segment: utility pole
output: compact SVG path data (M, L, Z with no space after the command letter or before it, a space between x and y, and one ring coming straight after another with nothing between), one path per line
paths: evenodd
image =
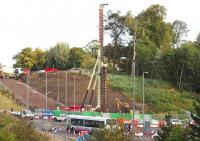
M75 109L76 102L75 91L75 74L74 76L74 111Z
M136 43L136 30L135 32L133 42L133 51L132 66L131 75L133 78L133 100L131 101L133 101L132 105L133 109L133 122L132 120L133 134L135 130L133 129L135 129L134 124L135 115L136 111L135 113L136 110L135 105L136 105L135 100L135 95L136 91L134 90L136 90L135 83L135 63L136 53L135 49Z
M30 72L28 72L27 75L27 111L29 108L29 80Z
M57 74L58 76L58 92L57 103L59 107L60 99L60 89L59 86L60 88L59 83L60 83L59 80L59 74Z
M66 69L66 74L65 79L66 87L65 85L66 89L65 94L66 92L65 97L65 107L67 107L67 89L68 91L67 86L68 86L67 79L67 71ZM65 130L66 128L65 133L65 141L67 141L67 119L66 121L67 117L67 110L65 113ZM66 110L66 109L65 108L65 110Z

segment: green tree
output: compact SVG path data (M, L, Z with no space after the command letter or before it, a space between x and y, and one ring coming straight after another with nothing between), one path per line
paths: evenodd
M14 67L28 68L30 69L34 66L36 62L35 58L35 54L32 48L28 47L23 49L21 49L23 50L12 58L17 61L16 62L14 65Z
M31 121L30 120L22 119L22 120L17 121L19 122L12 123L14 124L10 127L10 131L14 133L15 133L16 137L16 141L39 141L48 140L48 138L44 136L43 136L36 131L35 130L35 129Z
M158 130L158 137L156 137L156 141L166 141L168 136L169 136L170 133L172 129L172 125L170 121L171 121L172 116L168 113L168 115L165 115L166 126L160 128L162 129Z
M185 128L177 125L178 126L174 126L171 130L166 139L167 140L162 140L165 141L190 141L189 136L188 137L190 130L189 128Z
M54 67L60 69L65 69L68 63L70 49L68 44L60 42L58 43L53 47L52 47L48 50L46 52L46 66L50 67Z
M95 130L93 134L89 140L90 141L131 141L131 137L132 139L131 135L126 135L129 133L127 133L125 128L123 127L125 126L120 126L120 128L118 127L112 127L108 129L105 129Z
M152 5L148 8L140 13L136 18L139 22L138 30L137 35L138 38L143 38L143 36L148 37L151 41L152 42L156 45L156 47L160 48L164 45L162 45L163 39L166 35L163 31L167 31L167 29L165 29L165 24L164 20L166 15L166 8L163 6L161 6L157 4L156 5Z
M80 67L83 60L83 58L85 54L84 50L82 48L74 47L70 49L69 60L68 65L67 63L68 68L70 68L74 67L79 68Z
M106 22L105 29L105 30L109 32L110 36L112 39L112 58L113 66L113 70L115 70L116 64L119 64L119 59L121 54L120 53L120 47L122 46L123 38L124 37L126 36L128 30L125 24L126 17L124 16L120 16L120 12L119 11L115 13L111 12L113 11L108 11L107 15L108 19Z
M84 56L83 54L83 59L81 63L81 68L92 69L94 66L96 59L90 55L89 54L85 54Z
M39 48L36 48L34 52L35 56L35 62L36 62L33 67L32 69L35 70L39 70L43 68L44 68L45 58L45 52Z
M190 124L191 129L192 127L191 134L192 136L194 141L199 141L200 139L200 97L198 96L196 96L196 101L194 102L195 112L196 113L191 113L191 116L195 123L196 124Z
M166 126L162 127L161 130L158 131L158 137L156 137L156 141L190 141L189 135L190 131L190 128L185 128L181 126L178 125L174 126L172 125L171 120L172 116L168 114L168 115L165 116L166 124Z
M88 53L94 57L98 55L97 54L99 47L99 42L97 40L93 40L87 44L84 48L84 51Z

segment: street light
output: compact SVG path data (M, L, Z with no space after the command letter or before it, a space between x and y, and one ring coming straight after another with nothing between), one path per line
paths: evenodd
M147 72L143 72L142 77L143 77L143 81L141 82L143 82L142 87L143 101L143 137L145 132L145 128L144 115L144 75L149 73Z
M134 122L135 108L135 60L131 59L127 59L127 57L120 57L120 60L123 64L123 61L127 60L131 60L132 62L132 68L133 74L130 75L133 77L133 92L132 90L133 96L133 101L132 105L133 109L133 120L132 118L133 122L132 120L133 134L134 132Z

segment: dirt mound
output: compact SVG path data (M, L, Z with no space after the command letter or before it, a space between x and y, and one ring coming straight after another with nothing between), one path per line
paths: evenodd
M78 73L67 73L67 82L66 79L66 75L65 71L60 71L56 73L48 73L47 78L47 91L50 92L48 96L57 101L58 101L58 92L59 94L59 101L64 104L65 103L65 99L67 99L67 106L73 106L75 102L75 105L80 105L81 107L86 92L87 86L88 88L89 78L86 76L82 75ZM46 82L46 78L44 73L33 73L30 78L30 86L34 88L36 90L43 94L45 94L46 90L46 86L45 88ZM108 93L108 97L107 102L109 112L116 112L116 107L114 99L117 97L120 99L127 101L126 97L120 92L112 89L108 86L107 93ZM97 90L95 90L92 101L92 106L95 107L97 103ZM87 98L85 104L89 104L89 99L91 95L91 90L90 90ZM59 79L59 90L58 87L58 77ZM91 89L94 85L90 85L92 86ZM74 96L75 94L75 98L74 100Z

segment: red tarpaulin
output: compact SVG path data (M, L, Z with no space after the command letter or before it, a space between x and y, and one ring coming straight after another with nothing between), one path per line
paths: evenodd
M45 71L45 73L54 72L58 71L58 69L56 68L47 68L46 66Z
M72 106L68 107L62 106L59 108L64 111L80 111L81 107L82 106Z

